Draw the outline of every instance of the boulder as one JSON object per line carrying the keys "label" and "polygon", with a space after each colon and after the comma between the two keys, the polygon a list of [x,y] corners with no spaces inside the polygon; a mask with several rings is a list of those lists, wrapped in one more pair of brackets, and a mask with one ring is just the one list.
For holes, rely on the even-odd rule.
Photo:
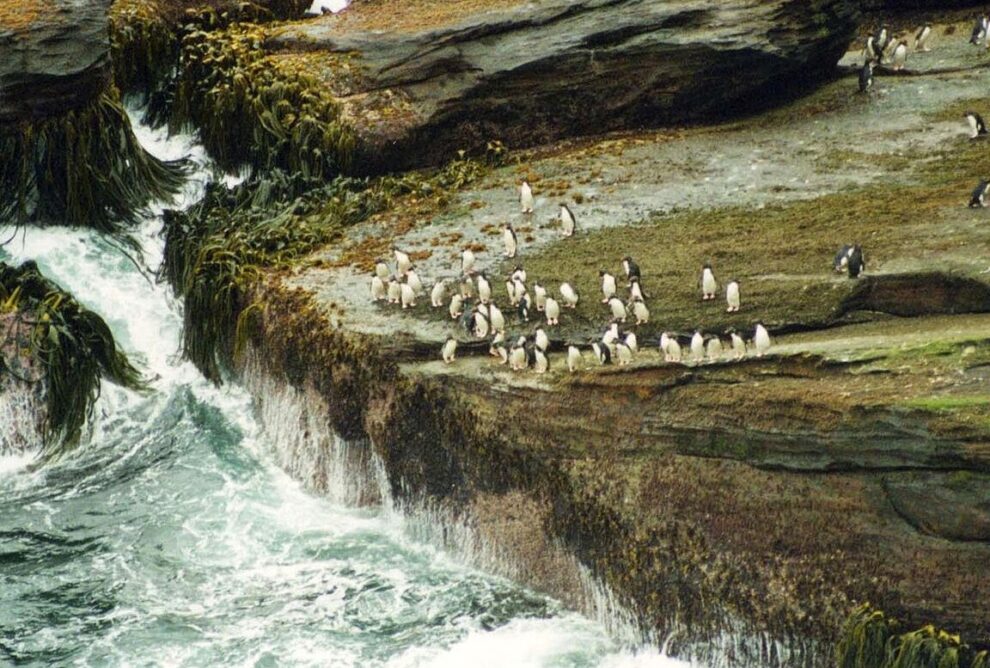
{"label": "boulder", "polygon": [[0,123],[46,118],[79,107],[92,101],[107,88],[110,78],[110,63],[107,18],[109,0],[27,0],[22,2],[0,0]]}
{"label": "boulder", "polygon": [[325,55],[315,73],[336,92],[360,139],[355,164],[372,172],[442,162],[458,149],[478,149],[495,138],[515,147],[549,142],[563,137],[723,117],[777,102],[834,73],[834,66],[853,37],[859,4],[843,0],[749,2],[737,0],[715,3],[681,0],[660,3],[647,0],[541,0],[486,9],[483,4],[459,0],[434,9],[417,3],[358,2],[341,14],[288,25],[268,40],[268,48],[290,59],[295,52],[314,71],[314,53]]}

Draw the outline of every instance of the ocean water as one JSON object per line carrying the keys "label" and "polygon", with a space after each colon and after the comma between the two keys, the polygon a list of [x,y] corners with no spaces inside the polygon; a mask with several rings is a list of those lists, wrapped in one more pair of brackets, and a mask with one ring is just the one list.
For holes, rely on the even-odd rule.
{"label": "ocean water", "polygon": [[[471,567],[460,558],[416,538],[400,515],[377,508],[354,508],[311,494],[274,464],[279,446],[261,427],[246,390],[232,384],[216,389],[179,356],[181,307],[150,274],[161,256],[160,219],[155,210],[137,232],[145,254],[136,263],[115,246],[86,231],[56,228],[24,230],[0,252],[0,260],[14,263],[33,258],[49,276],[106,319],[122,347],[152,380],[149,393],[134,393],[105,384],[94,419],[77,450],[38,467],[34,451],[0,454],[0,665],[163,666],[614,667],[684,665],[649,647],[630,645],[610,636],[603,625],[566,609],[552,599]],[[171,137],[138,126],[142,142],[159,157],[191,157],[199,166],[176,205],[194,202],[206,179],[208,160],[188,136]],[[0,239],[14,231],[0,228]]]}

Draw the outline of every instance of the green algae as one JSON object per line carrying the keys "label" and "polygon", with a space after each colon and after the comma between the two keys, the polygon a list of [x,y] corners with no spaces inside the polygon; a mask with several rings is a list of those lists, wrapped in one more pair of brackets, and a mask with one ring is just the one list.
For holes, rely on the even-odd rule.
{"label": "green algae", "polygon": [[6,315],[4,337],[0,347],[0,374],[11,374],[17,381],[33,386],[40,385],[45,396],[46,412],[42,433],[45,444],[54,454],[58,447],[74,444],[79,439],[83,425],[91,415],[103,378],[124,387],[139,390],[145,386],[140,373],[116,346],[112,333],[101,317],[82,306],[68,293],[42,275],[33,262],[26,262],[17,268],[0,262],[0,316]]}

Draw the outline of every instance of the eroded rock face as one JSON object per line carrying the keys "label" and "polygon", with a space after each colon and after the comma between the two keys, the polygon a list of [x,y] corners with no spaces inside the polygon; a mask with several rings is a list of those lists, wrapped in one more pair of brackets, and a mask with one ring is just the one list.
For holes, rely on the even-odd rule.
{"label": "eroded rock face", "polygon": [[330,17],[289,27],[273,39],[274,49],[352,53],[346,84],[338,91],[363,141],[356,164],[368,164],[370,171],[439,162],[460,148],[474,149],[495,138],[516,146],[544,143],[567,136],[717,117],[768,104],[830,74],[852,36],[859,7],[843,0],[797,2],[793,0],[720,2],[625,0],[543,0],[504,9],[455,16],[448,25],[407,26],[396,30],[363,19],[360,2],[350,9],[354,16]]}
{"label": "eroded rock face", "polygon": [[0,123],[43,118],[70,110],[92,101],[105,89],[109,81],[110,64],[107,19],[109,0],[53,0],[45,3],[29,0],[23,3],[5,3],[18,7],[0,11]]}

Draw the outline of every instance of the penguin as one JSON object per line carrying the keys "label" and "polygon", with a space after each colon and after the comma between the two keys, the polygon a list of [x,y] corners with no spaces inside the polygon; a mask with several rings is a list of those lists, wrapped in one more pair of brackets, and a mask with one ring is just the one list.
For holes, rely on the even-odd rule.
{"label": "penguin", "polygon": [[475,295],[475,287],[472,275],[467,275],[462,277],[460,281],[459,290],[462,296],[466,299],[473,299]]}
{"label": "penguin", "polygon": [[931,34],[932,29],[930,24],[925,24],[919,28],[915,35],[915,43],[914,45],[915,51],[921,52],[925,52],[929,51],[929,47],[927,45],[927,41]]}
{"label": "penguin", "polygon": [[737,312],[740,307],[740,287],[738,281],[732,279],[727,286],[726,290],[727,312]]}
{"label": "penguin", "polygon": [[534,299],[536,310],[540,312],[544,311],[547,297],[547,290],[537,282],[534,282]]}
{"label": "penguin", "polygon": [[509,300],[511,306],[518,306],[518,300],[516,294],[515,285],[513,279],[507,279],[505,282],[506,292],[508,296]]}
{"label": "penguin", "polygon": [[705,264],[702,271],[701,284],[703,296],[703,301],[711,300],[715,299],[715,295],[717,290],[717,284],[711,265]]}
{"label": "penguin", "polygon": [[518,244],[516,234],[511,224],[507,223],[503,225],[503,241],[505,248],[504,257],[509,258],[515,258]]}
{"label": "penguin", "polygon": [[517,278],[513,280],[514,288],[514,294],[517,301],[521,300],[524,296],[528,296],[528,291],[524,283]]}
{"label": "penguin", "polygon": [[486,304],[490,302],[492,297],[492,290],[491,285],[484,272],[482,272],[476,275],[478,297],[481,302]]}
{"label": "penguin", "polygon": [[627,317],[627,311],[625,306],[621,300],[616,297],[612,297],[608,302],[611,312],[613,318],[619,322],[624,323]]}
{"label": "penguin", "polygon": [[988,20],[986,16],[979,16],[976,21],[972,30],[971,37],[968,43],[978,46],[985,41],[987,34]]}
{"label": "penguin", "polygon": [[560,305],[553,297],[546,297],[544,312],[545,312],[547,326],[559,325]]}
{"label": "penguin", "polygon": [[730,333],[731,338],[732,350],[736,359],[739,360],[745,358],[746,354],[746,347],[745,342],[739,334],[734,331]]}
{"label": "penguin", "polygon": [[387,289],[388,304],[396,304],[400,303],[401,295],[401,286],[394,275],[390,277]]}
{"label": "penguin", "polygon": [[668,348],[670,342],[672,338],[668,332],[662,332],[659,342],[659,350],[664,356],[665,361],[669,361]]}
{"label": "penguin", "polygon": [[581,354],[579,349],[573,345],[568,345],[567,352],[567,369],[572,373],[578,369],[581,359]]}
{"label": "penguin", "polygon": [[533,214],[534,200],[532,189],[529,183],[524,179],[520,187],[519,199],[523,214]]}
{"label": "penguin", "polygon": [[971,111],[967,111],[964,115],[968,123],[970,130],[970,138],[975,139],[979,137],[987,135],[987,128],[983,118],[978,113]]}
{"label": "penguin", "polygon": [[407,281],[400,284],[400,292],[401,304],[403,309],[412,308],[416,306],[416,294],[411,285]]}
{"label": "penguin", "polygon": [[982,208],[987,206],[986,201],[987,190],[990,185],[990,181],[985,180],[981,180],[977,186],[972,192],[970,201],[968,206],[971,208]]}
{"label": "penguin", "polygon": [[908,48],[907,42],[902,40],[898,43],[893,52],[892,60],[893,62],[893,70],[898,71],[903,69],[906,63]]}
{"label": "penguin", "polygon": [[628,280],[632,282],[633,277],[638,280],[642,277],[639,267],[630,256],[625,256],[622,260],[623,269]]}
{"label": "penguin", "polygon": [[671,337],[668,342],[666,349],[666,360],[670,362],[679,363],[682,361],[682,353],[680,344],[675,338]]}
{"label": "penguin", "polygon": [[449,307],[449,313],[451,318],[455,320],[461,316],[463,312],[463,298],[461,294],[456,293],[451,296]]}
{"label": "penguin", "polygon": [[303,13],[308,16],[320,16],[326,14],[335,14],[340,12],[349,5],[350,0],[312,0],[310,7]]}
{"label": "penguin", "polygon": [[518,280],[522,283],[525,284],[527,280],[527,273],[524,268],[520,265],[516,265],[511,276],[512,281]]}
{"label": "penguin", "polygon": [[628,332],[623,339],[623,343],[634,353],[638,353],[638,340],[636,334],[633,332]]}
{"label": "penguin", "polygon": [[601,287],[603,295],[602,303],[608,303],[610,299],[614,297],[616,293],[616,284],[615,277],[603,269],[598,272],[601,279]]}
{"label": "penguin", "polygon": [[473,308],[469,300],[465,300],[464,303],[463,314],[460,319],[460,324],[469,336],[473,336],[475,329],[475,320],[476,312]]}
{"label": "penguin", "polygon": [[852,250],[852,247],[848,245],[843,245],[836,254],[833,263],[834,271],[838,273],[845,271],[848,264],[849,255]]}
{"label": "penguin", "polygon": [[393,246],[393,252],[397,267],[397,272],[399,275],[403,275],[412,267],[412,263],[408,254],[397,247]]}
{"label": "penguin", "polygon": [[632,305],[632,311],[636,321],[636,325],[648,324],[649,320],[649,310],[641,297],[633,298]]}
{"label": "penguin", "polygon": [[592,349],[601,366],[612,364],[612,356],[608,346],[597,343],[592,343]]}
{"label": "penguin", "polygon": [[612,322],[606,330],[602,337],[602,342],[607,346],[611,347],[620,337],[618,323]]}
{"label": "penguin", "polygon": [[624,342],[617,342],[616,347],[617,358],[619,366],[625,366],[632,363],[633,356],[633,352]]}
{"label": "penguin", "polygon": [[421,295],[424,291],[422,282],[415,271],[415,267],[411,267],[406,273],[406,281],[413,290],[416,295]]}
{"label": "penguin", "polygon": [[512,347],[509,353],[509,365],[511,370],[518,371],[525,369],[528,365],[528,356],[524,347],[517,345]]}
{"label": "penguin", "polygon": [[517,313],[520,320],[524,322],[529,322],[529,314],[531,306],[529,295],[524,293],[520,299],[517,308]]}
{"label": "penguin", "polygon": [[534,345],[541,350],[545,351],[548,349],[550,342],[545,330],[541,327],[537,327],[534,333]]}
{"label": "penguin", "polygon": [[864,63],[859,73],[859,90],[862,94],[867,92],[873,87],[873,73],[874,63],[872,60]]}
{"label": "penguin", "polygon": [[874,37],[871,35],[866,38],[863,54],[866,61],[871,62],[878,59],[878,55],[875,46]]}
{"label": "penguin", "polygon": [[490,330],[489,320],[484,311],[484,305],[478,304],[473,315],[473,332],[475,337],[479,339],[487,338]]}
{"label": "penguin", "polygon": [[466,248],[462,251],[461,258],[461,271],[465,276],[470,275],[476,262],[476,258],[473,252],[470,248]]}
{"label": "penguin", "polygon": [[697,365],[703,361],[705,352],[704,337],[699,331],[696,331],[692,337],[690,345],[690,350],[692,357],[692,359]]}
{"label": "penguin", "polygon": [[637,299],[646,301],[640,285],[640,280],[638,276],[634,276],[630,278],[629,288],[630,290],[630,300],[632,301]]}
{"label": "penguin", "polygon": [[723,356],[723,346],[720,338],[716,335],[709,339],[707,343],[706,350],[707,357],[710,362],[718,361]]}
{"label": "penguin", "polygon": [[847,265],[848,275],[851,278],[858,278],[865,269],[865,263],[861,246],[855,244],[850,251]]}
{"label": "penguin", "polygon": [[758,357],[763,357],[769,349],[771,344],[769,334],[768,332],[761,322],[756,324],[754,335],[754,344],[756,351]]}
{"label": "penguin", "polygon": [[449,364],[455,360],[455,354],[457,346],[457,340],[452,336],[448,336],[448,337],[442,348],[442,358],[444,363]]}
{"label": "penguin", "polygon": [[434,308],[439,308],[443,306],[445,298],[446,288],[445,280],[441,279],[436,281],[431,291],[431,306]]}
{"label": "penguin", "polygon": [[508,351],[503,344],[499,344],[495,346],[495,351],[494,355],[499,359],[499,364],[503,365],[508,363],[509,355]]}
{"label": "penguin", "polygon": [[504,332],[505,326],[505,319],[504,315],[498,307],[493,303],[488,304],[488,315],[491,328],[494,332]]}
{"label": "penguin", "polygon": [[372,274],[370,290],[372,302],[377,302],[387,300],[387,292],[386,285],[382,278],[376,274]]}
{"label": "penguin", "polygon": [[495,328],[495,333],[489,348],[489,355],[496,357],[501,357],[505,350],[504,344],[505,340],[505,332]]}
{"label": "penguin", "polygon": [[886,49],[890,40],[886,26],[881,25],[874,37],[874,48],[878,55],[881,55]]}
{"label": "penguin", "polygon": [[549,369],[549,359],[545,352],[537,347],[534,347],[533,352],[533,369],[535,373],[541,374],[546,373]]}
{"label": "penguin", "polygon": [[375,265],[375,273],[382,281],[384,283],[388,281],[390,274],[389,268],[386,262],[378,258]]}
{"label": "penguin", "polygon": [[572,237],[576,229],[576,220],[573,213],[565,203],[561,203],[560,207],[560,217],[562,228],[563,237]]}
{"label": "penguin", "polygon": [[579,297],[576,291],[569,283],[565,282],[558,287],[565,307],[575,309],[579,301]]}

